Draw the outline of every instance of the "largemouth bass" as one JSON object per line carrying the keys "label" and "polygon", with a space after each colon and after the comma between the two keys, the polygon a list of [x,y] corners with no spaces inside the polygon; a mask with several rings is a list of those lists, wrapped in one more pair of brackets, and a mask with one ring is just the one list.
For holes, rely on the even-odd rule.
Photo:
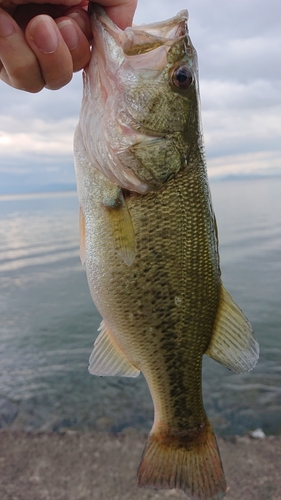
{"label": "largemouth bass", "polygon": [[249,322],[222,285],[219,262],[217,230],[208,184],[201,124],[196,53],[189,36],[187,25],[188,13],[184,10],[168,21],[120,30],[97,5],[92,5],[91,16],[94,44],[90,63],[84,74],[84,91],[80,119],[75,135],[75,157],[78,191],[81,209],[81,257],[85,262],[89,285],[93,299],[103,319],[90,361],[90,372],[94,375],[136,377],[142,372],[149,386],[155,409],[154,423],[138,471],[138,485],[156,488],[180,488],[194,499],[221,499],[226,491],[226,484],[216,440],[202,402],[202,358],[205,353],[235,372],[244,372],[252,369],[258,358],[258,347]]}

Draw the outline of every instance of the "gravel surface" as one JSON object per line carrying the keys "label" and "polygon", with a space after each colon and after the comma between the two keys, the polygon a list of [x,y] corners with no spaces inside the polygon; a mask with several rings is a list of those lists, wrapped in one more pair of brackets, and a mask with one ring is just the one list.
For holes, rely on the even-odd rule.
{"label": "gravel surface", "polygon": [[[0,500],[162,500],[179,500],[189,498],[178,490],[159,491],[146,489],[139,489],[136,485],[136,473],[146,438],[133,431],[118,435],[110,435],[103,433],[69,432],[64,434],[50,433],[31,433],[12,431],[0,431]],[[261,439],[253,439],[249,437],[234,437],[228,440],[218,439],[219,446],[229,488],[225,498],[229,500],[281,500],[281,436]]]}

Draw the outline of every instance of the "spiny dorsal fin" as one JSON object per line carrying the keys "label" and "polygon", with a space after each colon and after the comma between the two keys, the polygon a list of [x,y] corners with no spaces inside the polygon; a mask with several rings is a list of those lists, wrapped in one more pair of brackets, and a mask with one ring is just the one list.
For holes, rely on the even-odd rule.
{"label": "spiny dorsal fin", "polygon": [[81,207],[80,205],[79,217],[79,221],[80,239],[80,258],[83,265],[85,262],[85,253],[86,239],[86,235],[85,220],[83,212]]}
{"label": "spiny dorsal fin", "polygon": [[105,206],[108,219],[113,235],[115,247],[117,252],[127,266],[131,266],[135,258],[136,250],[136,240],[132,220],[121,189],[118,187],[114,197],[104,198],[103,205]]}
{"label": "spiny dorsal fin", "polygon": [[214,331],[211,341],[206,353],[215,360],[237,373],[243,373],[251,370],[257,363],[259,355],[259,346],[254,336],[251,326],[243,313],[233,300],[229,294],[222,285],[220,304],[215,324]]}
{"label": "spiny dorsal fin", "polygon": [[89,373],[100,376],[113,376],[136,377],[141,373],[127,358],[118,345],[111,331],[107,327],[104,321],[102,321],[99,329],[100,333],[96,340],[89,362]]}

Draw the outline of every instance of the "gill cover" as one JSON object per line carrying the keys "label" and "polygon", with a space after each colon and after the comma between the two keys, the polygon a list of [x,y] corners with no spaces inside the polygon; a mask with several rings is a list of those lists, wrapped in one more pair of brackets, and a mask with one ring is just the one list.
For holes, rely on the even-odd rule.
{"label": "gill cover", "polygon": [[167,22],[151,24],[143,27],[129,27],[122,31],[113,23],[100,6],[90,3],[91,22],[95,46],[89,66],[84,73],[84,93],[80,118],[80,135],[88,161],[96,168],[111,182],[124,189],[141,194],[158,190],[182,168],[186,166],[181,153],[183,142],[183,135],[186,131],[193,105],[197,106],[197,61],[196,52],[190,41],[187,25],[188,13],[184,10]]}

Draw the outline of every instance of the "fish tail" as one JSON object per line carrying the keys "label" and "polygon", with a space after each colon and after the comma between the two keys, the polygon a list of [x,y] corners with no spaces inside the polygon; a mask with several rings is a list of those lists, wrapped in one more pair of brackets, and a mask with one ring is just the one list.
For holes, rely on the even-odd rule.
{"label": "fish tail", "polygon": [[227,488],[215,435],[208,420],[195,439],[191,440],[183,437],[173,436],[167,434],[157,433],[157,430],[151,432],[148,439],[138,471],[138,485],[141,487],[149,487],[159,489],[172,489],[177,488],[182,490],[194,500],[218,500],[223,498]]}

